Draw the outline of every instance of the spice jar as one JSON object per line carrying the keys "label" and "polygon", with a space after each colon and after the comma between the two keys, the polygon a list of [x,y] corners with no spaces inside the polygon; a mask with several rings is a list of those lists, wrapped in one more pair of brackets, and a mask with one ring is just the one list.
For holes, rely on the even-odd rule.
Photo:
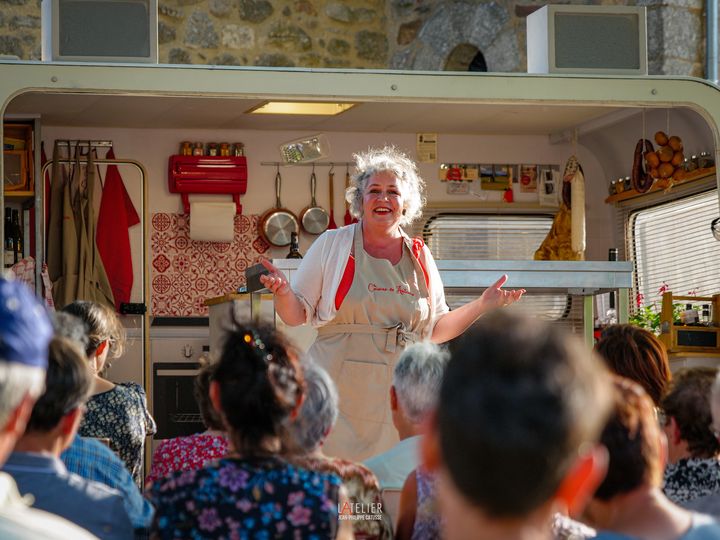
{"label": "spice jar", "polygon": [[222,156],[230,156],[230,147],[228,143],[224,142],[223,142],[221,143],[220,144],[220,150],[219,155]]}
{"label": "spice jar", "polygon": [[617,186],[616,187],[617,182],[616,180],[612,180],[609,184],[608,188],[609,194],[609,195],[613,196],[612,195],[616,194]]}
{"label": "spice jar", "polygon": [[207,144],[207,155],[210,156],[218,156],[219,154],[219,149],[217,143],[212,142]]}
{"label": "spice jar", "polygon": [[697,165],[698,163],[698,168],[708,168],[714,166],[714,161],[711,157],[709,152],[701,152],[698,158]]}
{"label": "spice jar", "polygon": [[624,190],[624,179],[620,176],[615,182],[616,193],[622,193]]}
{"label": "spice jar", "polygon": [[188,141],[185,141],[181,143],[180,152],[181,155],[192,155],[193,152],[192,143]]}
{"label": "spice jar", "polygon": [[204,147],[203,143],[199,142],[196,142],[193,148],[192,153],[193,156],[203,156],[204,154]]}
{"label": "spice jar", "polygon": [[234,146],[234,155],[237,156],[244,156],[244,144],[242,143],[235,143]]}

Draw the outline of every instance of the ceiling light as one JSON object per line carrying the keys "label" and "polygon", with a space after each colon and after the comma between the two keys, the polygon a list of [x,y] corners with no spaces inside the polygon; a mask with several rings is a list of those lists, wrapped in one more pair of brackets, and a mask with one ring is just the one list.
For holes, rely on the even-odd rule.
{"label": "ceiling light", "polygon": [[270,101],[263,104],[246,112],[256,114],[321,115],[335,115],[343,112],[351,108],[357,104],[353,103],[310,102],[290,102]]}

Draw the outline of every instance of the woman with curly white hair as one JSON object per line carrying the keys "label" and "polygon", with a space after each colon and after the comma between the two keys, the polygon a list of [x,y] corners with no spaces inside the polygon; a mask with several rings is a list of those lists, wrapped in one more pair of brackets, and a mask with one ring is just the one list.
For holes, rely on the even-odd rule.
{"label": "woman with curly white hair", "polygon": [[326,232],[312,244],[296,273],[292,288],[285,276],[267,260],[263,263],[270,272],[260,280],[274,295],[276,311],[283,321],[290,326],[313,324],[319,335],[307,353],[325,368],[336,382],[340,399],[340,415],[335,429],[325,443],[329,454],[359,461],[386,450],[397,442],[387,399],[395,362],[406,345],[426,338],[441,343],[458,336],[486,311],[517,301],[525,290],[507,291],[501,289],[508,276],[503,276],[478,298],[451,312],[446,304],[442,282],[430,251],[420,239],[408,237],[402,228],[420,216],[424,202],[422,195],[424,184],[413,161],[392,146],[355,155],[357,171],[346,194],[352,213],[359,223]]}

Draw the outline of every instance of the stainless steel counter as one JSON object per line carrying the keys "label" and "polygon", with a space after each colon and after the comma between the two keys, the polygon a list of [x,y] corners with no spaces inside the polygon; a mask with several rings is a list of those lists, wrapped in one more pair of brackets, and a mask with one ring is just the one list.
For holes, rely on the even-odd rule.
{"label": "stainless steel counter", "polygon": [[[491,285],[503,274],[508,274],[507,288],[524,288],[531,291],[554,292],[562,292],[583,297],[583,336],[588,344],[592,344],[594,316],[593,299],[595,295],[615,291],[619,292],[617,310],[619,322],[627,322],[629,313],[628,292],[632,285],[632,263],[625,261],[612,262],[604,261],[554,261],[484,260],[436,260],[445,289],[482,289]],[[286,274],[291,281],[301,261],[296,259],[276,259],[272,262]]]}

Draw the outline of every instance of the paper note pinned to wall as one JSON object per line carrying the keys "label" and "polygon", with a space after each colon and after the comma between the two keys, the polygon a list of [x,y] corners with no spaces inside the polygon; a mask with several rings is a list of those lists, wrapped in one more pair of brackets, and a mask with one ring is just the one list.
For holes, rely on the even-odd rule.
{"label": "paper note pinned to wall", "polygon": [[420,163],[434,163],[437,159],[437,133],[417,133],[417,158]]}

